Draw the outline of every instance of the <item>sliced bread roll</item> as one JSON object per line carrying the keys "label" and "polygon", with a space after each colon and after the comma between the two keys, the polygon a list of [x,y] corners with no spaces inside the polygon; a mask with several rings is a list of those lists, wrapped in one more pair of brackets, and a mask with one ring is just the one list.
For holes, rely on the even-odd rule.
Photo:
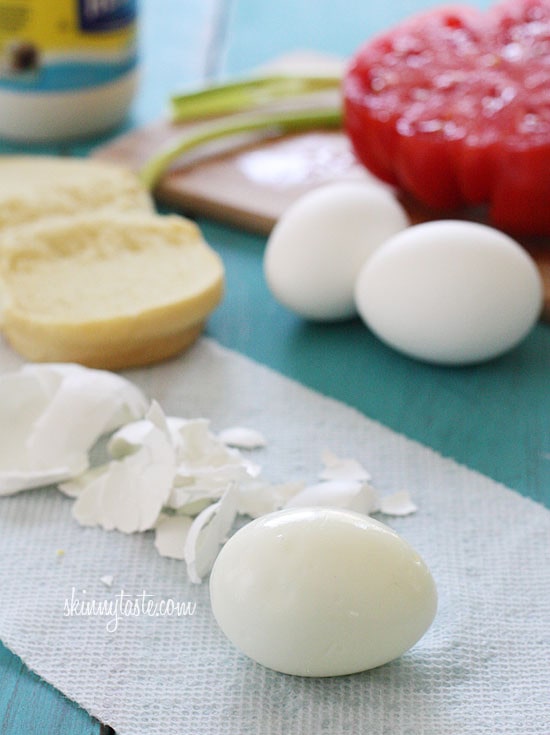
{"label": "sliced bread roll", "polygon": [[114,370],[156,362],[172,356],[188,347],[200,334],[207,317],[222,298],[224,275],[221,259],[204,241],[197,226],[179,216],[111,213],[47,219],[5,231],[0,241],[0,277],[3,284],[3,333],[10,344],[24,357],[33,361],[76,362],[93,367]]}
{"label": "sliced bread roll", "polygon": [[122,167],[94,160],[45,156],[0,156],[0,231],[6,228],[29,223],[45,217],[92,212],[105,208],[123,211],[154,211],[152,198],[134,173]]}

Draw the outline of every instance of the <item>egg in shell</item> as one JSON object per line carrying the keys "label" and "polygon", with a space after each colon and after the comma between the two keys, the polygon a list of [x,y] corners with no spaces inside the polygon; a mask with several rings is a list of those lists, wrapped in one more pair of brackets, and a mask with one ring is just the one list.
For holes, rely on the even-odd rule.
{"label": "egg in shell", "polygon": [[356,315],[354,299],[354,286],[358,271],[369,256],[388,238],[408,225],[408,219],[404,209],[386,186],[364,181],[331,183],[315,189],[302,196],[285,211],[276,224],[268,240],[264,258],[264,272],[268,286],[277,300],[289,309],[307,319],[321,321],[343,320]]}
{"label": "egg in shell", "polygon": [[460,365],[481,362],[498,356],[516,346],[530,331],[540,315],[543,295],[542,281],[536,265],[530,256],[514,239],[491,227],[473,222],[453,220],[439,220],[412,226],[388,239],[360,268],[355,287],[355,300],[359,314],[370,329],[387,344],[412,357],[439,364]]}

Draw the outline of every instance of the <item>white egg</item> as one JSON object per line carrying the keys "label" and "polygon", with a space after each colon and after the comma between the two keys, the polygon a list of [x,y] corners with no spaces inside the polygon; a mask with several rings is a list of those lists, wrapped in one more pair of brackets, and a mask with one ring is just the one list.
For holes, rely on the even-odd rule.
{"label": "white egg", "polygon": [[542,284],[540,275],[531,257],[511,238],[491,227],[465,221],[443,220],[416,225],[392,237],[365,263],[358,276],[355,291],[357,308],[366,325],[386,343],[412,357],[440,364],[464,364],[480,362],[500,355],[520,342],[532,328],[540,313],[542,304]]}
{"label": "white egg", "polygon": [[230,641],[256,662],[282,673],[304,676],[332,676],[350,674],[379,666],[399,656],[415,644],[431,625],[437,606],[435,585],[427,566],[412,547],[387,526],[369,517],[352,511],[317,507],[284,510],[261,517],[245,526],[228,541],[217,558],[210,579],[212,609],[217,622]]}
{"label": "white egg", "polygon": [[406,213],[389,190],[381,185],[364,182],[339,182],[318,188],[306,194],[289,207],[276,224],[268,240],[264,260],[264,270],[267,283],[275,298],[288,308],[307,319],[318,320],[336,320],[348,318],[356,314],[354,302],[354,286],[358,271],[367,258],[387,238],[406,227],[408,223]]}

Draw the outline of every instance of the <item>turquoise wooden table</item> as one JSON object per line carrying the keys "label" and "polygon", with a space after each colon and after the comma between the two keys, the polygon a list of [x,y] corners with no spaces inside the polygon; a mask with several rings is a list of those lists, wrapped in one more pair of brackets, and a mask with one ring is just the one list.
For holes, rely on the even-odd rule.
{"label": "turquoise wooden table", "polygon": [[[208,221],[199,221],[207,239],[223,258],[227,273],[227,294],[223,304],[209,322],[208,334],[225,344],[311,387],[355,407],[376,420],[550,507],[550,327],[541,322],[519,348],[499,359],[480,366],[457,369],[433,367],[410,360],[386,348],[356,320],[342,325],[308,324],[284,310],[268,293],[262,275],[262,256],[266,239]],[[298,49],[311,49],[348,56],[366,37],[417,10],[436,5],[426,0],[388,0],[384,3],[369,3],[360,0],[338,3],[328,0],[280,0],[276,3],[252,0],[143,0],[141,25],[142,67],[141,89],[126,128],[150,122],[162,115],[167,96],[177,89],[209,79],[246,71],[280,54]],[[32,733],[96,734],[110,731],[29,671],[19,659],[0,646],[0,732],[4,735],[28,735]],[[56,150],[65,154],[86,155],[93,146],[90,142]],[[0,153],[36,150],[2,143]]]}

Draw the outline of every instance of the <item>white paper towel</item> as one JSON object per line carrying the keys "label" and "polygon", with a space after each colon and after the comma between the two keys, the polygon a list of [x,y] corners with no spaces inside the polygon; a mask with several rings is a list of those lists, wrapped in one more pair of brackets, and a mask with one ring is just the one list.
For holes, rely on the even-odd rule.
{"label": "white paper towel", "polygon": [[[210,417],[215,431],[237,424],[255,427],[269,439],[267,448],[253,453],[268,480],[315,479],[323,449],[362,461],[383,493],[408,488],[420,508],[415,515],[389,521],[424,557],[436,579],[440,599],[437,617],[429,633],[403,658],[364,674],[328,679],[308,679],[273,673],[245,658],[226,641],[210,615],[207,584],[188,584],[183,563],[158,557],[151,533],[131,535],[79,527],[70,514],[71,501],[53,489],[35,490],[0,500],[0,577],[3,601],[0,611],[0,638],[34,671],[122,735],[339,734],[354,732],[400,735],[550,735],[550,512],[541,506],[369,420],[356,411],[301,386],[204,338],[185,356],[157,367],[125,373],[172,415]],[[105,604],[123,601],[129,613],[114,621],[112,614],[78,615],[78,600]],[[173,603],[181,605],[180,614],[168,614]]]}

